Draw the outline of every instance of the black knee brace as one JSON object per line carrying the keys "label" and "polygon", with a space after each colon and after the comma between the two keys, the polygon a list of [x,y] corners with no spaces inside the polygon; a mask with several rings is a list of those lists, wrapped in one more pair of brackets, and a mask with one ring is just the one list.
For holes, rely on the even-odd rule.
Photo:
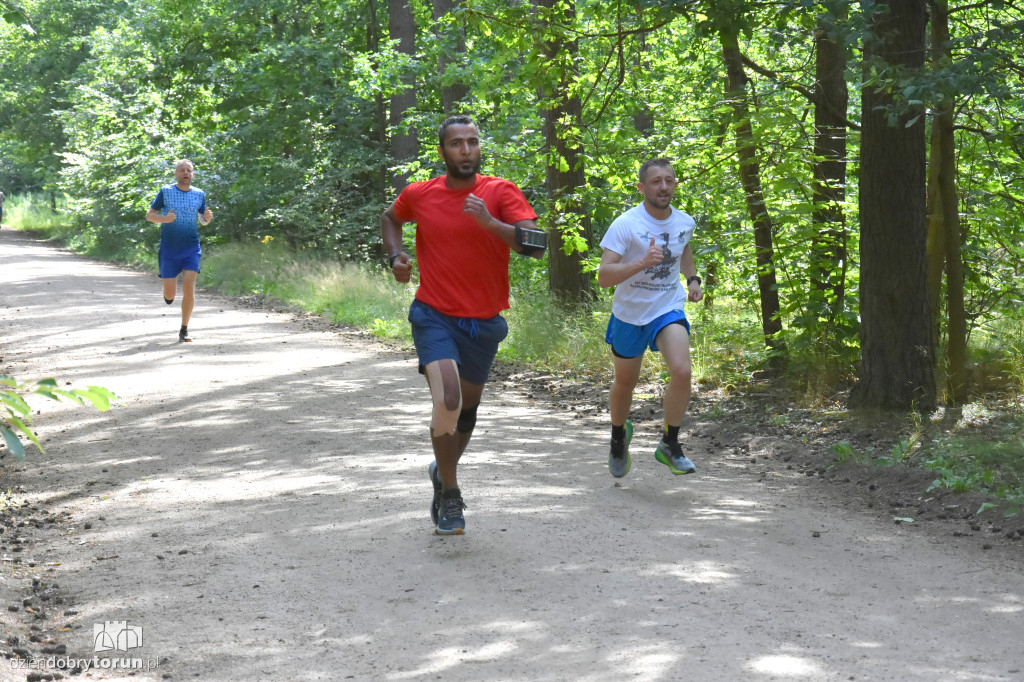
{"label": "black knee brace", "polygon": [[474,429],[477,417],[477,410],[479,405],[472,408],[461,410],[457,423],[457,431],[464,433],[471,433]]}

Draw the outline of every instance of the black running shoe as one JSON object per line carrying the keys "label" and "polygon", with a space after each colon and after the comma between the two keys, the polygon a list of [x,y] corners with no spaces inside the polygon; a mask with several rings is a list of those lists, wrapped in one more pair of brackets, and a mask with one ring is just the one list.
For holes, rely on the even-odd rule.
{"label": "black running shoe", "polygon": [[437,473],[437,464],[435,459],[428,466],[428,475],[433,485],[433,498],[431,503],[430,512],[431,520],[436,527],[438,522],[442,488],[442,483]]}
{"label": "black running shoe", "polygon": [[442,497],[440,503],[439,516],[435,532],[439,535],[448,535],[463,534],[465,529],[465,522],[463,511],[466,507],[461,495],[454,497]]}
{"label": "black running shoe", "polygon": [[610,472],[613,477],[620,478],[624,477],[630,470],[631,466],[631,460],[628,448],[633,434],[633,427],[630,420],[627,420],[625,424],[625,437],[622,441],[611,440],[608,464]]}

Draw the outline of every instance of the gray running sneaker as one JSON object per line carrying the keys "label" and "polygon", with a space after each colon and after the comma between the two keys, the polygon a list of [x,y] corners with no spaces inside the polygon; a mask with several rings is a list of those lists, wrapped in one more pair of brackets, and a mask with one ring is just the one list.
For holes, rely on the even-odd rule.
{"label": "gray running sneaker", "polygon": [[431,503],[430,514],[432,522],[436,526],[438,522],[440,504],[442,488],[442,483],[437,471],[437,465],[436,460],[429,463],[428,468],[428,475],[433,485],[433,498]]}
{"label": "gray running sneaker", "polygon": [[442,497],[440,501],[439,516],[436,526],[435,533],[439,535],[460,535],[464,533],[465,527],[465,522],[463,511],[466,507],[461,495],[453,497]]}
{"label": "gray running sneaker", "polygon": [[628,447],[631,441],[633,433],[633,427],[631,421],[627,420],[625,424],[625,438],[621,441],[611,440],[608,464],[610,472],[613,477],[620,478],[624,477],[630,471],[631,465],[631,460]]}
{"label": "gray running sneaker", "polygon": [[663,440],[660,442],[655,454],[656,459],[663,464],[665,464],[673,474],[678,475],[691,474],[697,472],[694,464],[683,453],[681,447],[678,443],[667,443]]}

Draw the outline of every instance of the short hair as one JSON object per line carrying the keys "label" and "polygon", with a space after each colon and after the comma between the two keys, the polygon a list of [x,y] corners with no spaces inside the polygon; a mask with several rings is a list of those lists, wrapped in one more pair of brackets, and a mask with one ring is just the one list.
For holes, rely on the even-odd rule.
{"label": "short hair", "polygon": [[459,124],[466,125],[475,125],[475,123],[471,116],[464,114],[451,115],[443,121],[438,130],[439,145],[444,146],[445,133],[448,127]]}
{"label": "short hair", "polygon": [[190,165],[194,170],[195,166],[191,159],[183,158],[176,161],[176,162],[174,167],[176,171],[181,165],[186,163]]}
{"label": "short hair", "polygon": [[671,161],[663,156],[646,160],[640,167],[638,174],[638,181],[643,184],[646,180],[647,174],[649,169],[654,166],[671,168],[674,171]]}

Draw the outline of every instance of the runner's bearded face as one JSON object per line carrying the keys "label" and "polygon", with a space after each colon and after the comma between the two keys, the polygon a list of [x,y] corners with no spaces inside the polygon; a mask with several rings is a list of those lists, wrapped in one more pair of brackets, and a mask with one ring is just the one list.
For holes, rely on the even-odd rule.
{"label": "runner's bearded face", "polygon": [[454,179],[467,180],[475,177],[481,168],[481,158],[479,132],[474,124],[453,124],[446,129],[444,144],[439,148],[445,163],[447,174]]}

